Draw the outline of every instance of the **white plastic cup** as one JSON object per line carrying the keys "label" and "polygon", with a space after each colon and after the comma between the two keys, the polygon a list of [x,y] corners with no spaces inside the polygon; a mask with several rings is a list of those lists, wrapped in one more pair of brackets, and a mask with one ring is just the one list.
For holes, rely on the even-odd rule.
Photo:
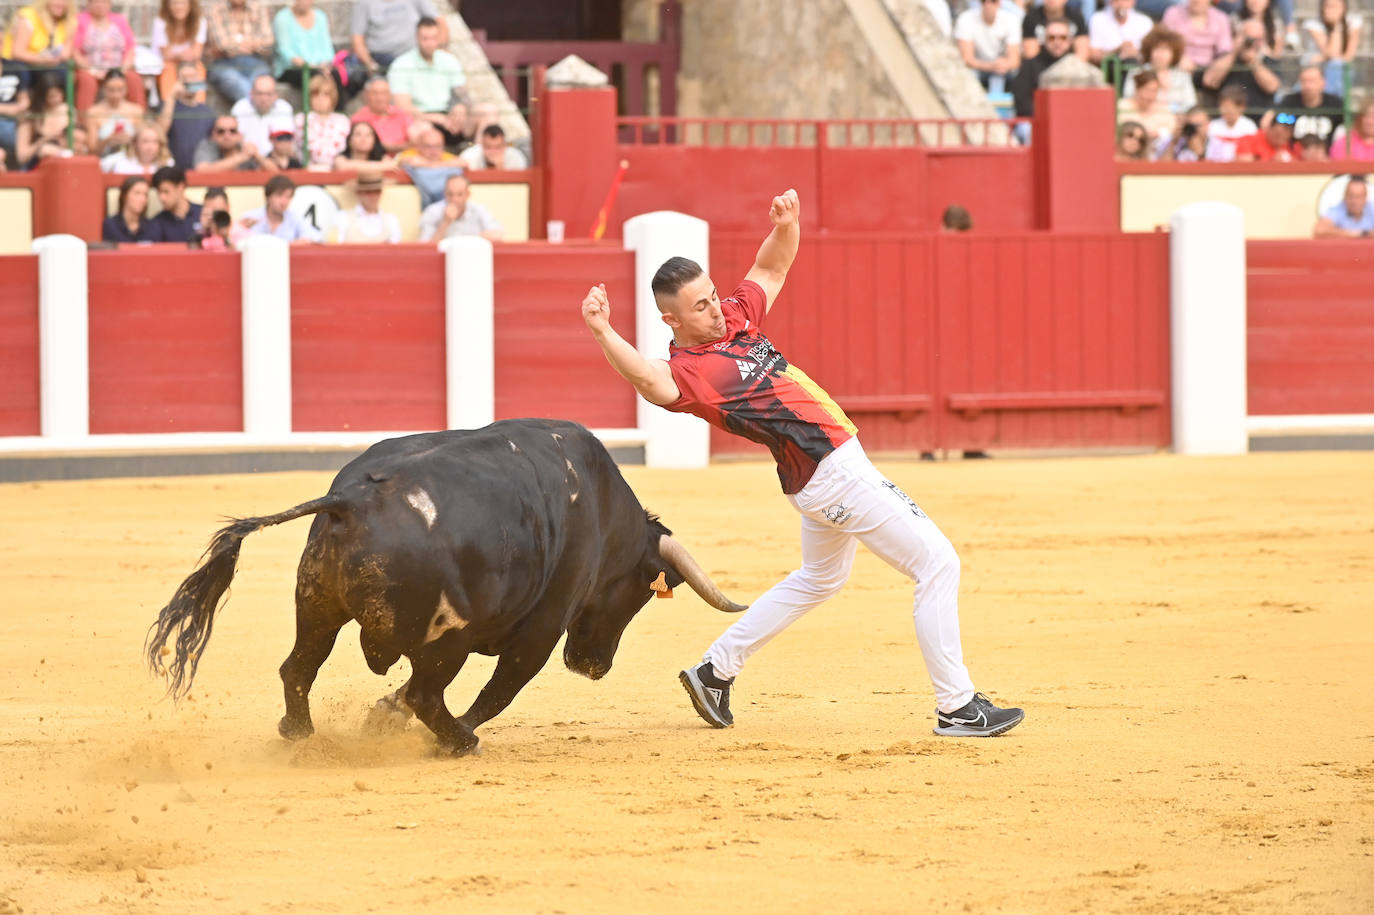
{"label": "white plastic cup", "polygon": [[558,244],[564,242],[565,232],[565,223],[561,220],[548,220],[546,228],[547,240],[551,243]]}

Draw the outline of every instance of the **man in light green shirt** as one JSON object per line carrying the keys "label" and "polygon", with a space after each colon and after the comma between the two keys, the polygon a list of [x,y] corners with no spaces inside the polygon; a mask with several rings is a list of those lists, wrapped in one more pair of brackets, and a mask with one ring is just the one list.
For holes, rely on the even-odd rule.
{"label": "man in light green shirt", "polygon": [[440,47],[441,33],[438,21],[426,16],[419,21],[416,31],[416,47],[398,56],[387,71],[397,106],[418,120],[428,120],[437,125],[442,124],[454,100],[454,93],[465,85],[466,77],[462,67],[456,56]]}

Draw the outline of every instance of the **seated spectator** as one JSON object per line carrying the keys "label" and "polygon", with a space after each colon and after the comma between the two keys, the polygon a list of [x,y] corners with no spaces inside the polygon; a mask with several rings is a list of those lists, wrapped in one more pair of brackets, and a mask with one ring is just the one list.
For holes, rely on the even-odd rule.
{"label": "seated spectator", "polygon": [[1229,152],[1222,161],[1233,161],[1235,152],[1235,144],[1243,137],[1254,134],[1258,131],[1258,127],[1253,120],[1244,115],[1247,98],[1246,90],[1236,85],[1221,91],[1219,98],[1219,116],[1209,124],[1209,136],[1222,144]]}
{"label": "seated spectator", "polygon": [[380,174],[362,174],[353,183],[353,190],[357,203],[351,210],[344,210],[339,213],[329,232],[329,241],[340,244],[398,244],[401,237],[399,222],[394,215],[380,210],[380,202],[384,187],[384,180]]}
{"label": "seated spectator", "polygon": [[429,205],[422,211],[419,240],[429,241],[464,235],[478,235],[492,241],[500,241],[503,236],[502,226],[484,206],[469,200],[470,188],[468,179],[461,175],[452,175],[445,184],[444,199]]}
{"label": "seated spectator", "polygon": [[1348,131],[1345,126],[1338,127],[1333,133],[1330,151],[1331,160],[1374,161],[1374,99],[1368,99],[1357,111],[1352,124],[1352,129]]}
{"label": "seated spectator", "polygon": [[1299,160],[1305,162],[1321,162],[1330,161],[1326,146],[1326,141],[1316,134],[1306,134],[1298,137],[1295,142],[1299,151]]}
{"label": "seated spectator", "polygon": [[211,4],[207,11],[208,27],[208,44],[206,56],[209,60],[209,81],[232,104],[247,96],[256,77],[270,72],[266,58],[272,49],[274,40],[265,8],[256,0],[221,0]]}
{"label": "seated spectator", "polygon": [[202,241],[202,249],[223,249],[236,246],[239,241],[248,236],[249,230],[232,222],[227,194],[224,187],[214,186],[206,189],[201,206],[201,223],[199,231]]}
{"label": "seated spectator", "polygon": [[1116,162],[1142,162],[1149,161],[1149,151],[1148,132],[1142,124],[1132,121],[1128,121],[1118,124],[1115,157]]}
{"label": "seated spectator", "polygon": [[1097,63],[1108,57],[1114,56],[1126,61],[1139,61],[1141,56],[1140,48],[1144,38],[1154,26],[1152,19],[1134,10],[1135,0],[1110,0],[1110,8],[1095,12],[1089,22],[1089,60]]}
{"label": "seated spectator", "polygon": [[240,100],[232,106],[229,113],[236,119],[238,129],[244,140],[260,150],[265,151],[270,147],[270,133],[281,130],[292,131],[294,117],[290,104],[279,97],[276,81],[269,75],[261,75],[253,80],[248,97]]}
{"label": "seated spectator", "polygon": [[1303,30],[1314,62],[1323,66],[1327,92],[1344,96],[1345,76],[1358,52],[1363,24],[1362,15],[1349,13],[1347,0],[1320,0],[1320,16],[1304,21]]}
{"label": "seated spectator", "polygon": [[205,93],[205,83],[199,76],[199,67],[190,61],[178,65],[178,80],[173,86],[173,94],[163,105],[158,120],[167,137],[169,148],[178,167],[186,171],[195,167],[195,153],[200,144],[209,138],[216,118],[214,110],[202,100]]}
{"label": "seated spectator", "polygon": [[507,144],[504,131],[498,124],[490,124],[482,130],[478,143],[464,151],[458,158],[468,169],[477,170],[489,168],[515,170],[529,168],[528,161],[521,151]]}
{"label": "seated spectator", "polygon": [[1022,21],[1022,37],[1021,60],[1026,61],[1038,56],[1044,48],[1046,28],[1049,22],[1060,20],[1067,22],[1073,51],[1086,61],[1090,54],[1089,28],[1078,6],[1068,7],[1067,0],[1045,0],[1040,4],[1034,5],[1027,10]]}
{"label": "seated spectator", "polygon": [[1321,67],[1311,63],[1301,70],[1298,83],[1299,91],[1282,97],[1278,107],[1298,117],[1294,134],[1300,138],[1310,135],[1316,135],[1328,146],[1336,128],[1343,115],[1343,103],[1341,97],[1324,92],[1324,75]]}
{"label": "seated spectator", "polygon": [[[336,110],[339,98],[337,85],[331,76],[317,72],[310,79],[307,103],[308,112],[295,115],[295,129],[301,142],[296,152],[310,169],[328,170],[343,151],[350,131],[350,122],[346,115]],[[308,145],[308,158],[303,154]]]}
{"label": "seated spectator", "polygon": [[20,119],[27,114],[29,106],[29,94],[20,88],[22,82],[17,75],[4,72],[3,61],[0,61],[0,151],[12,156]]}
{"label": "seated spectator", "polygon": [[351,127],[342,153],[334,159],[332,166],[337,171],[353,171],[365,173],[378,173],[396,168],[395,159],[386,155],[375,130],[368,122],[354,122]]}
{"label": "seated spectator", "polygon": [[34,102],[26,118],[18,125],[15,144],[16,166],[22,170],[36,166],[40,150],[47,149],[46,155],[60,154],[67,144],[68,127],[71,123],[70,112],[60,74],[55,71],[45,71],[36,78],[30,93]]}
{"label": "seated spectator", "polygon": [[279,11],[273,19],[273,31],[276,41],[274,69],[278,79],[304,92],[306,70],[332,73],[335,52],[328,18],[325,12],[315,7],[314,0],[294,0]]}
{"label": "seated spectator", "polygon": [[143,120],[145,113],[143,106],[132,102],[126,94],[129,84],[123,71],[113,70],[107,73],[101,85],[100,100],[87,108],[85,115],[85,125],[93,141],[95,151],[98,156],[105,156],[128,145],[137,127]]}
{"label": "seated spectator", "polygon": [[173,166],[159,168],[152,178],[152,186],[159,199],[161,210],[149,223],[148,241],[188,243],[199,235],[201,226],[201,205],[190,202],[186,197],[186,175],[180,168]]}
{"label": "seated spectator", "polygon": [[[1235,30],[1239,31],[1246,21],[1252,19],[1258,20],[1264,30],[1263,53],[1277,61],[1285,52],[1285,40],[1287,32],[1276,15],[1273,0],[1245,0],[1245,4],[1236,17],[1234,22]],[[1287,14],[1283,22],[1289,22],[1292,17],[1292,8],[1293,0],[1287,0]],[[1292,33],[1295,40],[1297,33]]]}
{"label": "seated spectator", "polygon": [[[1181,34],[1161,26],[1151,30],[1142,43],[1142,53],[1146,69],[1154,73],[1158,79],[1160,98],[1168,109],[1176,114],[1180,114],[1196,105],[1197,99],[1191,76],[1179,65],[1183,57],[1184,47]],[[1125,84],[1125,97],[1130,98],[1135,92],[1135,81],[1128,79]]]}
{"label": "seated spectator", "polygon": [[69,0],[34,0],[34,2],[15,11],[0,43],[0,58],[18,64],[14,68],[20,77],[20,88],[29,89],[40,75],[47,73],[65,73],[63,66],[72,58],[77,20],[75,5]]}
{"label": "seated spectator", "polygon": [[75,65],[75,105],[79,112],[88,110],[95,101],[98,90],[108,74],[115,72],[131,74],[133,78],[127,83],[127,98],[140,107],[146,106],[146,93],[142,82],[133,69],[136,50],[136,40],[127,19],[120,14],[111,12],[111,0],[88,0],[86,8],[77,18],[72,55]]}
{"label": "seated spectator", "polygon": [[1024,61],[1012,83],[1012,88],[1016,117],[1031,117],[1033,113],[1033,99],[1041,77],[1046,70],[1070,53],[1072,34],[1068,21],[1062,20],[1051,20],[1047,26],[1044,35],[1044,45],[1040,53],[1030,60]]}
{"label": "seated spectator", "polygon": [[317,243],[322,240],[320,234],[316,229],[289,210],[296,186],[290,178],[284,175],[273,175],[264,186],[265,207],[245,213],[239,223],[253,235],[271,235],[294,244],[307,243]]}
{"label": "seated spectator", "polygon": [[300,159],[296,156],[295,149],[298,140],[292,130],[274,130],[269,137],[271,146],[265,156],[266,160],[277,170],[302,169],[303,165]]}
{"label": "seated spectator", "polygon": [[1004,93],[1008,79],[1020,65],[1020,22],[1010,13],[1000,7],[1000,0],[982,0],[978,7],[965,10],[955,21],[953,33],[963,61],[973,71],[983,88],[993,93]]}
{"label": "seated spectator", "polygon": [[1242,162],[1292,162],[1298,158],[1293,142],[1293,130],[1296,119],[1293,115],[1285,112],[1274,113],[1270,112],[1267,127],[1237,141],[1235,161]]}
{"label": "seated spectator", "polygon": [[1147,143],[1151,160],[1159,157],[1159,151],[1165,148],[1176,134],[1178,127],[1178,118],[1161,99],[1158,74],[1151,70],[1139,70],[1130,77],[1135,89],[1131,97],[1121,99],[1118,103],[1118,123],[1135,122],[1145,127],[1148,135]]}
{"label": "seated spectator", "polygon": [[387,70],[396,58],[415,47],[417,25],[422,17],[437,20],[440,29],[438,47],[447,47],[449,40],[448,28],[432,0],[356,0],[353,6],[351,44],[353,55],[369,75],[376,75]]}
{"label": "seated spectator", "polygon": [[1205,71],[1220,56],[1231,51],[1233,44],[1232,26],[1229,18],[1207,0],[1186,0],[1186,2],[1169,8],[1163,15],[1161,24],[1181,36],[1185,47],[1185,53],[1179,65],[1189,73]]}
{"label": "seated spectator", "polygon": [[408,147],[407,132],[412,120],[408,114],[392,103],[392,94],[388,81],[382,77],[372,77],[363,89],[364,105],[351,118],[352,123],[366,123],[372,126],[386,153],[395,155]]}
{"label": "seated spectator", "polygon": [[100,168],[104,173],[134,175],[150,175],[160,168],[175,163],[169,153],[165,137],[156,123],[145,122],[134,131],[127,146],[101,159]]}
{"label": "seated spectator", "polygon": [[1368,207],[1368,191],[1367,180],[1364,175],[1351,175],[1347,182],[1342,201],[1323,212],[1314,229],[1314,236],[1319,238],[1332,237],[1371,237],[1374,233],[1374,208]]}
{"label": "seated spectator", "polygon": [[149,181],[145,176],[131,175],[124,180],[120,187],[116,214],[105,218],[102,223],[101,241],[126,244],[151,241],[148,236],[150,223],[146,215],[149,198]]}
{"label": "seated spectator", "polygon": [[396,164],[406,172],[419,193],[422,208],[443,198],[447,180],[452,174],[461,174],[464,169],[462,159],[444,150],[443,137],[437,128],[427,122],[417,122],[412,128],[411,133],[414,138],[414,146],[397,157]]}
{"label": "seated spectator", "polygon": [[[203,60],[208,25],[201,12],[198,0],[161,0],[159,11],[153,22],[150,49],[163,61],[163,68],[157,79],[159,98],[172,98],[175,85],[179,79],[179,64],[185,62],[194,64],[197,69],[197,81],[205,81],[206,75]],[[205,101],[204,91],[199,94],[198,101]]]}
{"label": "seated spectator", "polygon": [[216,119],[210,136],[199,144],[193,158],[195,172],[222,172],[240,170],[276,170],[266,158],[262,150],[243,138],[232,115],[225,115]]}
{"label": "seated spectator", "polygon": [[1199,161],[1220,162],[1231,161],[1235,155],[1233,146],[1210,135],[1210,118],[1205,109],[1199,106],[1195,106],[1185,113],[1179,137],[1164,157],[1180,162],[1195,162]]}
{"label": "seated spectator", "polygon": [[1231,50],[1217,58],[1201,75],[1201,88],[1219,91],[1231,86],[1238,86],[1246,92],[1246,108],[1261,110],[1270,107],[1281,82],[1275,71],[1277,62],[1263,53],[1263,27],[1257,19],[1251,19],[1244,22]]}
{"label": "seated spectator", "polygon": [[416,46],[397,57],[388,69],[387,77],[395,99],[395,104],[413,118],[426,120],[437,126],[444,123],[455,96],[465,85],[466,77],[461,64],[456,56],[440,47],[440,26],[434,18],[426,17],[420,19],[416,29]]}
{"label": "seated spectator", "polygon": [[442,124],[437,125],[443,134],[445,141],[445,149],[450,152],[456,154],[460,153],[474,142],[474,136],[466,131],[469,118],[469,109],[467,105],[461,102],[455,102],[449,109]]}

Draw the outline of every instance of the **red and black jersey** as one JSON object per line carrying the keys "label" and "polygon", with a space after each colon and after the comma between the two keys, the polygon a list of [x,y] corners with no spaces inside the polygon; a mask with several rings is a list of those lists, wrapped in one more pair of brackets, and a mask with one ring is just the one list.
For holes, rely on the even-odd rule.
{"label": "red and black jersey", "polygon": [[777,463],[782,488],[788,495],[800,491],[809,481],[820,461],[858,430],[828,394],[798,368],[789,364],[760,329],[766,312],[766,294],[759,285],[746,279],[720,306],[726,321],[726,334],[716,342],[689,347],[670,346],[669,365],[681,396],[666,409],[697,415],[718,428],[767,446]]}

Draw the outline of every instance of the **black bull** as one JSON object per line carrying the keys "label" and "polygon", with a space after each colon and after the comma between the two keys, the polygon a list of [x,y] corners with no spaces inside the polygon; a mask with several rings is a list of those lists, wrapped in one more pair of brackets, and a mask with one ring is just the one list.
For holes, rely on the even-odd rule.
{"label": "black bull", "polygon": [[[325,496],[273,515],[235,520],[216,534],[199,567],[186,579],[150,629],[145,650],[151,668],[165,675],[174,698],[189,691],[222,597],[232,580],[242,539],[258,529],[308,515],[315,516],[296,576],[296,642],[280,669],[287,709],[278,729],[289,740],[313,734],[308,693],[343,624],[359,621],[362,649],[371,670],[382,675],[404,654],[413,665],[410,681],[377,706],[414,714],[437,735],[442,750],[467,753],[478,744],[473,730],[501,712],[547,661],[565,631],[564,661],[571,670],[597,680],[609,670],[625,627],[659,587],[688,583],[710,604],[728,613],[745,609],[727,599],[656,518],[644,510],[600,441],[577,423],[519,418],[480,429],[419,434],[382,441],[342,468]],[[499,657],[492,676],[465,714],[455,719],[444,704],[444,692],[472,652]]]}

